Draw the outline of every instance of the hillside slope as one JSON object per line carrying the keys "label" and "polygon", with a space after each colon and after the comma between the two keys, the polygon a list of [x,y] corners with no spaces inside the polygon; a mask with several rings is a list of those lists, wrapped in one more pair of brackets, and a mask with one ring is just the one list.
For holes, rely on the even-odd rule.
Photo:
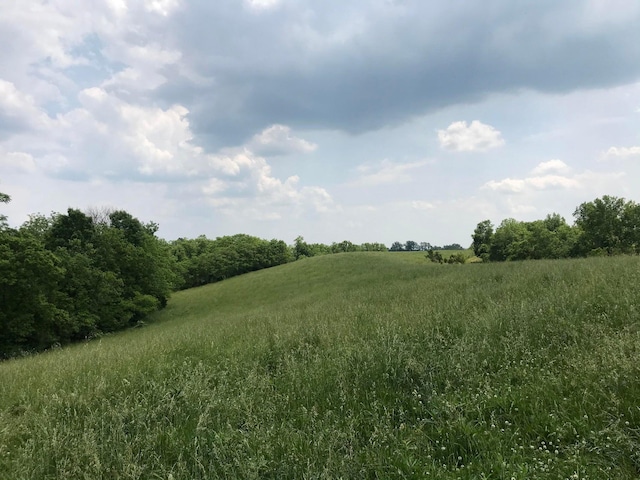
{"label": "hillside slope", "polygon": [[311,258],[176,294],[148,326],[69,348],[0,364],[0,478],[393,478],[637,478],[640,473],[640,293],[640,257],[469,265],[412,264],[393,253],[355,253]]}

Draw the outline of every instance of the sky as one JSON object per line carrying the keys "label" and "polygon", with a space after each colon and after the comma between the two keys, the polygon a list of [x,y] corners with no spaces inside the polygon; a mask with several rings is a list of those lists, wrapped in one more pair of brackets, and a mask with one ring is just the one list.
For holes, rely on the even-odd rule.
{"label": "sky", "polygon": [[158,235],[167,239],[223,236],[241,233],[291,242],[300,234],[308,242],[417,242],[470,244],[474,226],[487,218],[497,225],[506,217],[528,222],[558,212],[571,224],[576,206],[607,194],[640,202],[640,2],[636,0],[484,0],[314,0],[1,0],[0,13],[0,190],[13,198],[0,209],[16,227],[35,213],[65,212],[69,209],[124,209],[141,220],[159,223]]}

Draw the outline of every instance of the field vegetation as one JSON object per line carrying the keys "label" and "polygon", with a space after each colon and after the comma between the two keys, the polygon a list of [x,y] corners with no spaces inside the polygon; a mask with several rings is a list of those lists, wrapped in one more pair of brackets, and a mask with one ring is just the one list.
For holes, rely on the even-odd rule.
{"label": "field vegetation", "polygon": [[[308,243],[299,235],[291,246],[279,239],[266,240],[243,234],[208,239],[204,234],[194,239],[164,240],[155,236],[159,226],[153,222],[143,223],[125,211],[94,209],[84,212],[69,207],[66,214],[34,215],[18,229],[9,227],[6,216],[0,214],[0,360],[92,338],[138,325],[147,321],[150,314],[165,307],[171,292],[218,282],[229,278],[307,258],[331,254],[361,252],[391,252],[404,254],[403,260],[414,261],[414,254],[433,263],[463,264],[473,262],[543,259],[578,258],[640,253],[640,204],[620,198],[606,196],[581,204],[575,211],[575,225],[570,225],[558,214],[550,214],[543,220],[528,222],[506,219],[495,229],[489,220],[480,222],[471,236],[473,241],[468,252],[458,243],[438,247],[426,242],[394,242],[388,250],[384,244],[368,242],[358,245],[346,240],[330,244]],[[8,195],[0,193],[0,203],[11,201]]]}
{"label": "field vegetation", "polygon": [[453,265],[407,260],[414,253],[358,252],[308,258],[173,294],[165,309],[151,314],[146,326],[35,356],[0,362],[0,479],[83,478],[168,479],[253,478],[630,479],[640,477],[640,260],[638,256]]}

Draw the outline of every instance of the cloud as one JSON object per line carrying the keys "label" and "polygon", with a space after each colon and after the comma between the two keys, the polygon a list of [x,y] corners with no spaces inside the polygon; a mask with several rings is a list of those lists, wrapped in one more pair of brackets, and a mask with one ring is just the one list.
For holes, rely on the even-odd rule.
{"label": "cloud", "polygon": [[94,177],[104,177],[116,179],[130,176],[153,181],[172,175],[179,177],[194,175],[197,170],[198,160],[203,150],[192,142],[193,137],[187,117],[188,110],[180,105],[173,105],[166,108],[150,107],[132,104],[122,100],[116,95],[98,87],[81,90],[78,96],[79,107],[57,117],[41,137],[24,143],[25,148],[55,153],[68,159],[66,166],[59,170],[59,175]]}
{"label": "cloud", "polygon": [[[223,214],[244,215],[254,219],[270,219],[292,217],[309,212],[326,212],[336,207],[327,190],[317,186],[301,185],[298,175],[290,175],[284,179],[275,177],[266,158],[257,154],[246,146],[209,153],[194,138],[188,118],[189,111],[182,105],[172,105],[165,108],[136,105],[123,100],[115,93],[99,87],[91,87],[78,93],[79,107],[57,117],[38,130],[23,136],[21,151],[0,154],[0,166],[4,170],[22,174],[38,172],[58,179],[121,182],[131,178],[140,182],[182,184],[181,188]],[[311,151],[318,146],[292,135],[288,127],[277,125],[255,136],[252,145],[259,143],[266,150]],[[21,106],[30,104],[14,94],[9,100]]]}
{"label": "cloud", "polygon": [[501,193],[514,194],[519,194],[534,190],[541,191],[545,190],[572,189],[579,188],[581,185],[580,175],[567,176],[571,169],[565,162],[557,159],[539,163],[535,168],[531,170],[531,176],[524,178],[506,178],[498,181],[494,180],[485,183],[481,189],[489,190]]}
{"label": "cloud", "polygon": [[4,153],[0,152],[0,169],[5,172],[34,173],[37,169],[35,162],[32,156],[26,153],[20,152],[10,152]]}
{"label": "cloud", "polygon": [[259,11],[268,10],[277,7],[281,2],[281,0],[244,0],[244,5],[249,9]]}
{"label": "cloud", "polygon": [[180,0],[145,0],[145,6],[148,11],[153,12],[159,14],[163,16],[167,16],[170,14],[180,6]]}
{"label": "cloud", "polygon": [[556,212],[567,218],[571,217],[576,206],[591,199],[612,194],[619,195],[626,189],[628,184],[624,179],[629,176],[624,172],[600,171],[585,170],[578,173],[567,175],[548,175],[532,176],[521,178],[509,178],[487,182],[480,189],[479,196],[491,205],[484,218],[491,217],[497,224],[502,218],[513,217],[523,220],[533,220],[538,219],[551,212]]}
{"label": "cloud", "polygon": [[476,102],[496,93],[529,90],[554,93],[624,84],[634,81],[640,74],[640,47],[635,40],[640,9],[634,1],[608,11],[597,6],[601,2],[589,2],[579,5],[545,1],[529,9],[526,18],[510,2],[496,2],[489,15],[481,4],[460,8],[449,2],[421,3],[326,0],[320,7],[309,0],[286,2],[279,0],[257,0],[206,2],[187,2],[176,0],[147,0],[140,2],[95,0],[89,13],[69,0],[58,0],[32,7],[26,2],[14,2],[4,8],[0,24],[0,43],[13,45],[0,59],[0,77],[60,111],[68,111],[78,90],[95,85],[145,106],[181,105],[189,110],[192,130],[199,143],[211,150],[245,143],[256,132],[278,123],[296,130],[323,129],[360,133],[402,123],[423,114],[456,104]]}
{"label": "cloud", "polygon": [[549,161],[540,163],[538,166],[533,169],[531,173],[535,175],[540,175],[545,174],[549,172],[566,173],[571,170],[567,164],[560,160],[555,159]]}
{"label": "cloud", "polygon": [[[320,7],[309,0],[284,3],[256,22],[255,9],[243,8],[241,2],[196,2],[180,14],[181,30],[167,29],[170,42],[186,54],[181,64],[216,83],[191,100],[193,82],[175,75],[172,88],[158,93],[173,95],[192,112],[195,134],[207,132],[208,141],[240,143],[250,133],[277,122],[298,129],[320,128],[360,133],[406,122],[411,118],[456,104],[477,102],[495,93],[529,90],[556,93],[630,83],[640,75],[640,51],[636,32],[640,9],[629,1],[614,14],[596,13],[590,1],[584,4],[543,2],[531,7],[524,18],[519,8],[508,2],[496,2],[489,13],[483,5],[470,5],[462,9],[450,2],[376,2],[327,0]],[[270,7],[274,2],[253,0],[254,6]],[[207,45],[206,51],[197,47]]]}
{"label": "cloud", "polygon": [[43,111],[39,109],[33,97],[21,91],[11,82],[6,81],[0,78],[0,140],[4,136],[23,131],[32,131],[46,127],[50,123],[48,117]]}
{"label": "cloud", "polygon": [[486,183],[482,187],[483,189],[487,189],[503,193],[519,193],[524,191],[527,185],[526,179],[517,179],[507,178],[499,181],[493,180]]}
{"label": "cloud", "polygon": [[313,186],[299,186],[300,177],[293,175],[283,181],[273,176],[271,168],[264,158],[256,156],[248,150],[233,156],[212,157],[210,164],[215,169],[220,169],[224,176],[210,178],[202,188],[201,192],[208,203],[227,215],[239,215],[258,220],[274,220],[302,215],[306,212],[324,213],[332,210],[336,207],[331,196],[324,188]]}
{"label": "cloud", "polygon": [[414,201],[412,202],[411,203],[411,207],[416,210],[429,211],[434,209],[437,207],[433,203],[424,201]]}
{"label": "cloud", "polygon": [[502,193],[521,193],[531,189],[538,190],[561,189],[568,189],[580,187],[580,183],[577,179],[573,178],[556,175],[545,175],[541,176],[535,176],[522,179],[516,179],[508,178],[498,181],[492,180],[484,184],[483,188]]}
{"label": "cloud", "polygon": [[265,129],[260,133],[254,136],[246,146],[257,154],[270,156],[275,155],[283,155],[301,153],[309,153],[315,151],[318,145],[303,139],[294,136],[290,127],[283,125],[275,124]]}
{"label": "cloud", "polygon": [[[536,2],[523,17],[520,7],[505,0],[461,7],[454,2],[263,0],[186,1],[182,0],[92,0],[89,6],[68,0],[42,2],[5,2],[0,9],[0,44],[8,46],[0,57],[0,172],[8,189],[20,185],[41,201],[30,209],[36,211],[57,201],[63,206],[119,198],[145,209],[150,218],[166,210],[175,214],[158,220],[171,223],[179,234],[201,234],[203,222],[210,222],[210,233],[218,234],[224,228],[246,231],[263,222],[241,222],[241,218],[284,220],[270,234],[303,233],[301,224],[328,237],[331,228],[338,236],[343,225],[334,219],[314,225],[319,216],[332,217],[355,201],[379,205],[383,201],[405,203],[393,210],[380,209],[361,222],[358,212],[345,220],[376,226],[381,236],[392,230],[385,222],[393,215],[393,229],[416,224],[411,215],[437,218],[442,200],[476,189],[478,175],[491,182],[458,212],[470,213],[479,200],[486,200],[473,216],[512,200],[519,208],[549,197],[563,202],[597,192],[631,194],[639,165],[626,162],[627,183],[605,173],[570,169],[558,161],[543,162],[530,172],[512,176],[494,169],[511,164],[508,157],[530,130],[552,129],[558,136],[530,138],[522,158],[551,158],[572,143],[575,158],[590,159],[596,138],[616,138],[606,145],[630,145],[608,151],[608,158],[632,158],[635,154],[634,132],[622,125],[598,124],[597,135],[582,124],[597,116],[631,124],[628,98],[637,98],[640,76],[640,44],[636,41],[640,10],[639,2],[622,2],[612,9],[603,2]],[[436,140],[423,134],[443,127],[442,148],[454,151],[491,151],[495,161],[483,166],[473,162],[427,170],[419,160]],[[304,164],[284,160],[272,165],[272,156],[310,154]],[[477,121],[450,124],[452,120],[476,118],[495,123],[500,130]],[[444,214],[438,228],[448,232],[450,217]],[[505,140],[509,139],[509,152],[496,150]],[[376,189],[347,187],[385,187],[384,201]],[[371,226],[353,235],[367,235]],[[389,158],[374,164],[370,158]],[[18,209],[19,197],[9,207]]]}
{"label": "cloud", "polygon": [[428,160],[405,163],[395,163],[385,159],[377,165],[365,164],[358,166],[357,171],[362,175],[357,179],[347,185],[361,187],[371,187],[386,184],[394,184],[411,182],[412,178],[411,171],[432,163]]}
{"label": "cloud", "polygon": [[475,120],[469,125],[464,121],[453,122],[446,130],[438,130],[438,137],[441,148],[448,150],[460,152],[487,151],[487,150],[503,146],[505,142],[502,137],[500,132],[493,127]]}
{"label": "cloud", "polygon": [[603,159],[617,158],[621,158],[640,157],[640,146],[635,146],[631,147],[610,147],[603,155]]}
{"label": "cloud", "polygon": [[598,185],[611,185],[611,182],[625,176],[625,172],[595,172],[588,170],[579,173],[571,174],[572,169],[564,162],[558,159],[539,163],[531,172],[530,176],[523,178],[507,178],[500,180],[489,180],[480,189],[506,194],[525,194],[539,191],[589,189]]}

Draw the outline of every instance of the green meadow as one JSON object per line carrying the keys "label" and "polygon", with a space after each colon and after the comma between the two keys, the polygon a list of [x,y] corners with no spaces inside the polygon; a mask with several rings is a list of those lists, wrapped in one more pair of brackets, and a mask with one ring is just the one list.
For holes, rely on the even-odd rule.
{"label": "green meadow", "polygon": [[0,479],[23,479],[402,478],[468,479],[632,479],[640,477],[640,256],[485,264],[443,265],[427,262],[423,255],[362,252],[310,258],[173,294],[166,309],[151,316],[145,326],[74,346],[0,363]]}

